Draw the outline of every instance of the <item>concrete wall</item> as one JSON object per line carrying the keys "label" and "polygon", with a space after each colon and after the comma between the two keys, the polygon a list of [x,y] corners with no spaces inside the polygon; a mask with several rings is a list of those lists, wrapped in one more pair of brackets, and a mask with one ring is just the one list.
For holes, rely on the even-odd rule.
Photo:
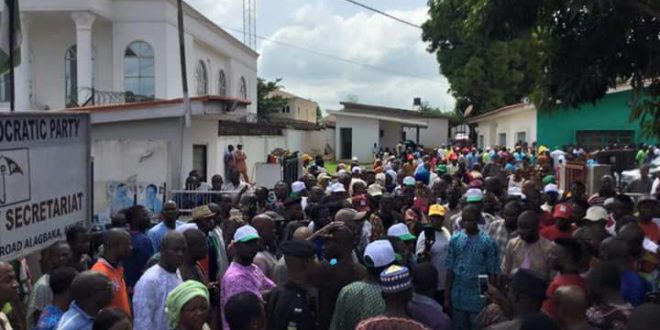
{"label": "concrete wall", "polygon": [[513,148],[518,141],[516,137],[518,132],[525,132],[526,138],[526,142],[531,143],[537,140],[537,133],[536,110],[534,109],[520,111],[514,110],[501,113],[485,119],[478,121],[477,134],[477,141],[479,141],[479,136],[483,135],[484,147],[491,147],[495,145],[500,145],[499,137],[502,133],[506,134],[506,147]]}
{"label": "concrete wall", "polygon": [[[278,111],[271,114],[273,116],[279,118],[285,118],[295,120],[305,121],[313,123],[316,123],[316,110],[318,105],[315,102],[298,98],[290,98],[284,108]],[[289,112],[286,112],[285,109],[288,105]]]}
{"label": "concrete wall", "polygon": [[234,147],[238,144],[243,144],[247,157],[248,173],[252,181],[254,173],[255,164],[265,162],[268,154],[275,148],[285,148],[286,140],[285,136],[220,136],[218,139],[218,153],[219,159],[216,173],[221,174],[224,178],[224,169],[225,169],[223,157],[228,145],[233,145]]}
{"label": "concrete wall", "polygon": [[391,150],[395,149],[397,145],[401,139],[402,126],[400,123],[381,121],[379,123],[379,128],[384,134],[379,140],[379,147],[383,149],[388,148]]}
{"label": "concrete wall", "polygon": [[[427,147],[431,147],[436,148],[448,142],[449,123],[447,119],[439,118],[426,118],[420,119],[416,118],[415,120],[426,122],[428,124],[428,128],[420,128],[419,133],[420,141],[417,142]],[[409,140],[416,141],[416,127],[405,127],[406,137]]]}
{"label": "concrete wall", "polygon": [[[332,150],[335,150],[335,132],[334,128],[327,128],[316,131],[305,131],[304,137],[305,145],[305,151],[311,155],[325,155],[325,151],[328,145]],[[331,156],[334,157],[335,156],[333,151]]]}
{"label": "concrete wall", "polygon": [[358,157],[360,161],[364,161],[369,162],[373,160],[372,150],[373,148],[373,143],[379,141],[379,121],[376,119],[370,119],[351,117],[337,116],[336,123],[335,151],[336,159],[341,159],[342,152],[341,137],[341,128],[352,128],[352,156]]}

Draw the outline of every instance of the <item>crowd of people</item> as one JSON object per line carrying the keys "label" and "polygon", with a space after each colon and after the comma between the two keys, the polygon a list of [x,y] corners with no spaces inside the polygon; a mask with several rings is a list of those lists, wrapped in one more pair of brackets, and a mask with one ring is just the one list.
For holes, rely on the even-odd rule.
{"label": "crowd of people", "polygon": [[[232,185],[228,189],[218,174],[210,182],[219,195],[209,204],[195,205],[189,220],[181,216],[177,202],[165,202],[155,224],[144,206],[135,205],[118,213],[98,244],[94,244],[86,227],[70,226],[64,240],[43,251],[42,267],[46,272],[33,283],[9,263],[0,263],[0,327],[4,329],[114,329],[196,330],[209,329],[253,330],[308,329],[557,329],[568,330],[609,329],[656,330],[660,321],[660,275],[658,247],[660,240],[660,188],[634,200],[619,189],[610,175],[601,177],[598,191],[587,197],[584,182],[574,181],[566,191],[560,191],[554,167],[563,157],[582,157],[575,153],[519,144],[514,150],[465,147],[443,147],[429,152],[417,147],[380,153],[373,164],[339,163],[334,174],[327,170],[322,157],[306,160],[305,173],[293,183],[278,182],[274,187],[255,186],[240,180],[241,173],[233,167],[226,176]],[[224,158],[233,161],[242,159],[228,153]],[[653,157],[644,156],[642,167]]]}

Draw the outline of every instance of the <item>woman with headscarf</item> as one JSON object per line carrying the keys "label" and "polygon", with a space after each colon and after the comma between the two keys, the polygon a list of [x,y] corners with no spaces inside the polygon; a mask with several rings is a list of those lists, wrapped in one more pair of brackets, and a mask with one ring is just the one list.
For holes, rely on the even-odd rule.
{"label": "woman with headscarf", "polygon": [[206,330],[210,329],[206,322],[208,318],[209,306],[209,292],[205,285],[197,281],[189,280],[179,285],[168,294],[165,308],[170,321],[170,329],[175,330]]}

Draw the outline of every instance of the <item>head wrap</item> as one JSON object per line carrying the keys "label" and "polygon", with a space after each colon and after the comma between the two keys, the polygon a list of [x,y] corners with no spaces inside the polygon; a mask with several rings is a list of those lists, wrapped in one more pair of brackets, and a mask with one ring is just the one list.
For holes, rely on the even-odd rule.
{"label": "head wrap", "polygon": [[180,314],[184,305],[195,297],[202,297],[209,303],[209,292],[205,285],[197,281],[189,280],[180,284],[169,293],[167,297],[165,309],[170,321],[170,327],[174,329],[178,326],[180,319]]}

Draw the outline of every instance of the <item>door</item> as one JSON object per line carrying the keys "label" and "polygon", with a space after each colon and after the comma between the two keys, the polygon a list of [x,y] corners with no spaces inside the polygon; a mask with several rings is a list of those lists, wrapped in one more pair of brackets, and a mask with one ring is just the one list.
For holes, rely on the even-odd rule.
{"label": "door", "polygon": [[352,128],[340,128],[340,136],[341,154],[341,158],[344,159],[351,159],[352,157]]}
{"label": "door", "polygon": [[200,182],[205,182],[207,174],[207,145],[193,145],[193,170],[196,170],[200,176]]}

